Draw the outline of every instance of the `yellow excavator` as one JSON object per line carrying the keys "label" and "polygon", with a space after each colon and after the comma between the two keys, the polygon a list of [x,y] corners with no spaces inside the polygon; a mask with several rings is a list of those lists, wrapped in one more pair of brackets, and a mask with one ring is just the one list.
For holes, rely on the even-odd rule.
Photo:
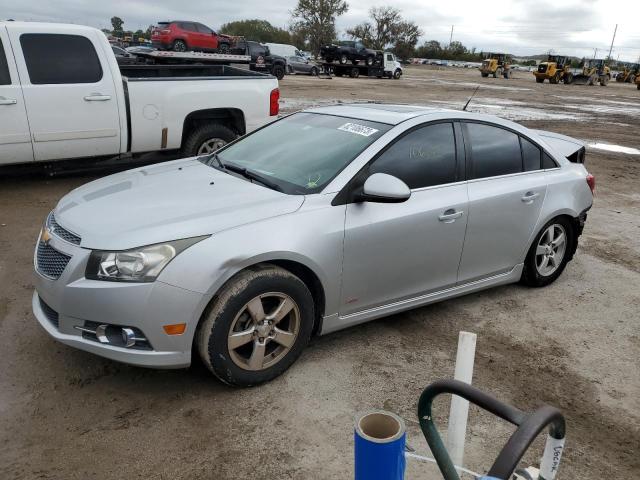
{"label": "yellow excavator", "polygon": [[487,53],[479,69],[482,77],[487,77],[491,75],[495,78],[501,76],[508,79],[512,77],[512,72],[508,57],[508,55],[503,53]]}
{"label": "yellow excavator", "polygon": [[624,64],[623,70],[619,72],[615,78],[617,82],[624,83],[634,83],[639,74],[640,70],[640,64],[636,63],[637,64]]}
{"label": "yellow excavator", "polygon": [[567,56],[549,55],[546,62],[542,62],[538,65],[537,70],[533,72],[537,83],[543,83],[546,78],[551,84],[558,84],[561,80],[566,84],[572,83],[573,79],[573,74],[570,67],[570,60]]}
{"label": "yellow excavator", "polygon": [[609,66],[607,66],[604,59],[593,59],[589,60],[586,60],[584,64],[582,74],[574,75],[572,83],[580,85],[594,85],[598,83],[602,86],[606,86],[611,78],[611,74]]}

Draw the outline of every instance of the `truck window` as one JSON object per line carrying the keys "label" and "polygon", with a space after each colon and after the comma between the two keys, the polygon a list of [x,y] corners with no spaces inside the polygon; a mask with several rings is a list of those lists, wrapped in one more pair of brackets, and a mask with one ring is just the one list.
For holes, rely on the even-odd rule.
{"label": "truck window", "polygon": [[2,42],[0,38],[0,85],[6,85],[11,84],[11,80],[7,60]]}
{"label": "truck window", "polygon": [[89,38],[77,35],[53,34],[24,34],[20,36],[20,40],[30,80],[33,85],[46,84],[66,84],[95,83],[101,81],[103,73],[98,56]]}

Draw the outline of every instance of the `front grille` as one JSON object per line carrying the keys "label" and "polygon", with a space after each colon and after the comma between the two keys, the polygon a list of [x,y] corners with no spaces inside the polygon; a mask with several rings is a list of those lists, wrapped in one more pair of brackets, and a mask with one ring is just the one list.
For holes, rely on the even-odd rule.
{"label": "front grille", "polygon": [[69,231],[57,223],[57,222],[52,211],[47,219],[47,225],[51,233],[64,240],[70,243],[77,245],[81,244],[81,237]]}
{"label": "front grille", "polygon": [[72,258],[56,250],[49,245],[41,242],[38,242],[36,254],[36,264],[38,272],[51,279],[58,279],[62,274],[70,260]]}
{"label": "front grille", "polygon": [[43,312],[52,325],[57,329],[59,328],[59,314],[48,305],[39,297],[40,306]]}

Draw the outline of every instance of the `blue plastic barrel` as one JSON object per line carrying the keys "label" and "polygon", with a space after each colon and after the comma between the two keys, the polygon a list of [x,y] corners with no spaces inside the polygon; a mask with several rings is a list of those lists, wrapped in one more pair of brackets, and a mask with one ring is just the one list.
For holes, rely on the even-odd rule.
{"label": "blue plastic barrel", "polygon": [[355,480],[403,480],[405,471],[405,458],[404,454],[406,439],[406,430],[403,420],[393,413],[381,411],[374,411],[358,416],[356,420],[354,432],[355,452]]}

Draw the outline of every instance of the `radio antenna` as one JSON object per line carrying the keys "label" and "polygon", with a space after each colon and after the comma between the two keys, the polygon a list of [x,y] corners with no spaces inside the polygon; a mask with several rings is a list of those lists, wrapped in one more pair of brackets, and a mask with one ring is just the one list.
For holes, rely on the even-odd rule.
{"label": "radio antenna", "polygon": [[462,110],[465,111],[478,90],[480,86],[481,85],[478,85],[464,106]]}

